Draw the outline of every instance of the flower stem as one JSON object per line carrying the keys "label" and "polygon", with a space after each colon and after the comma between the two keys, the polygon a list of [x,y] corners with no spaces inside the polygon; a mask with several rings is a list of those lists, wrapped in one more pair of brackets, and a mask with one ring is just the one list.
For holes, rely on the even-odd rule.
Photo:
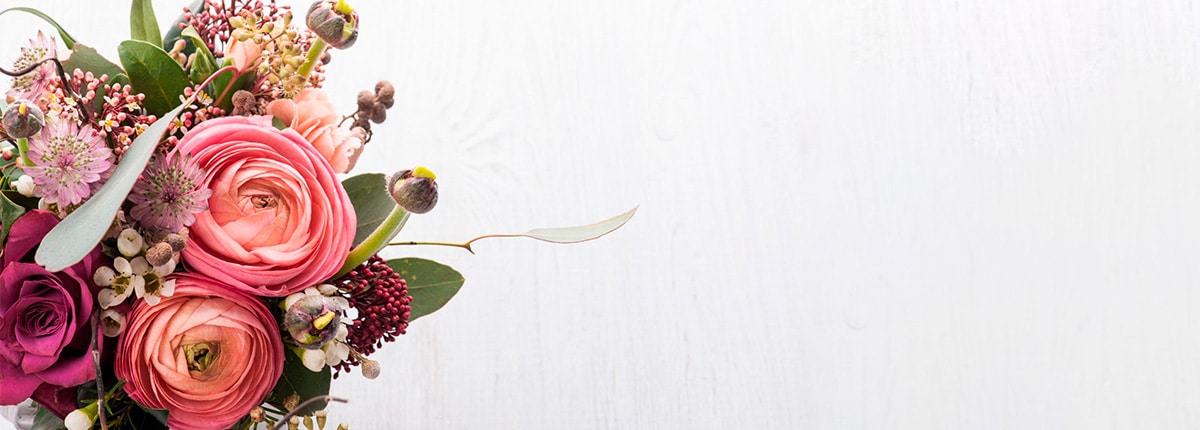
{"label": "flower stem", "polygon": [[357,246],[352,249],[341,269],[330,279],[335,279],[346,274],[388,245],[389,241],[403,228],[410,216],[409,212],[400,205],[396,205],[391,212],[375,230]]}
{"label": "flower stem", "polygon": [[463,248],[474,254],[474,252],[470,245],[470,242],[464,243],[436,242],[424,242],[410,241],[408,242],[396,242],[388,243],[387,246],[421,245],[436,246],[458,247]]}
{"label": "flower stem", "polygon": [[28,139],[26,138],[18,138],[16,143],[19,150],[22,162],[24,166],[33,166],[32,162],[29,158],[27,154],[29,150]]}
{"label": "flower stem", "polygon": [[315,39],[306,56],[306,60],[300,67],[297,72],[302,77],[306,79],[322,55],[327,45],[325,41],[319,38]]}

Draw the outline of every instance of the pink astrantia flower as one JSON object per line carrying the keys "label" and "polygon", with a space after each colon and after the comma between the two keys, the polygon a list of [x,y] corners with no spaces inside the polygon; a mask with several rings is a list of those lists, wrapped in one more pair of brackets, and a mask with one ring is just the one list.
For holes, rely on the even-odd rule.
{"label": "pink astrantia flower", "polygon": [[66,206],[80,203],[99,188],[100,182],[112,167],[112,151],[106,146],[102,135],[89,125],[80,127],[72,120],[48,118],[47,125],[40,133],[29,139],[29,154],[34,165],[23,167],[24,172],[32,177],[35,183],[34,194],[50,203]]}
{"label": "pink astrantia flower", "polygon": [[157,156],[135,184],[128,199],[135,205],[130,212],[130,216],[144,227],[168,229],[173,232],[178,232],[194,223],[196,214],[207,210],[207,201],[213,192],[202,185],[204,170],[199,167],[186,155],[177,153],[170,156]]}
{"label": "pink astrantia flower", "polygon": [[[47,63],[28,73],[15,78],[10,89],[6,93],[7,98],[15,100],[22,99],[37,102],[54,78],[56,70],[54,64]],[[48,37],[39,31],[36,39],[30,39],[30,46],[21,48],[21,54],[13,65],[14,70],[23,70],[39,62],[49,58],[57,58],[56,43],[52,37]]]}

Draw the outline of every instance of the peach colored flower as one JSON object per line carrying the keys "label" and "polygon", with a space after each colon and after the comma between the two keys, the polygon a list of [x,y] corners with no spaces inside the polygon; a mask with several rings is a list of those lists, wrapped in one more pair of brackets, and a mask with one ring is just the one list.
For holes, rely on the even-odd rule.
{"label": "peach colored flower", "polygon": [[281,99],[273,101],[267,106],[267,112],[301,134],[331,165],[336,172],[343,173],[353,167],[353,162],[363,144],[361,130],[352,131],[338,127],[339,117],[333,105],[324,93],[316,89],[308,88],[301,91],[292,99]]}
{"label": "peach colored flower", "polygon": [[356,229],[356,215],[348,196],[329,164],[292,129],[277,130],[267,116],[227,117],[205,121],[187,134],[178,144],[177,150],[192,154],[193,159],[206,173],[201,183],[214,192],[207,202],[208,210],[197,214],[195,223],[190,227],[189,241],[182,254],[184,262],[190,271],[221,279],[236,288],[252,294],[277,297],[285,296],[326,280],[340,268],[350,250]]}
{"label": "peach colored flower", "polygon": [[131,398],[145,407],[169,410],[168,426],[174,429],[202,429],[227,428],[262,402],[275,385],[283,370],[284,352],[277,324],[261,300],[228,287],[217,281],[195,274],[179,274],[176,279],[176,293],[154,306],[138,301],[127,317],[127,325],[118,345],[114,366],[115,376],[126,381],[124,388]]}
{"label": "peach colored flower", "polygon": [[262,51],[262,47],[255,43],[239,41],[233,38],[226,50],[226,57],[231,59],[239,74],[256,69],[258,59]]}

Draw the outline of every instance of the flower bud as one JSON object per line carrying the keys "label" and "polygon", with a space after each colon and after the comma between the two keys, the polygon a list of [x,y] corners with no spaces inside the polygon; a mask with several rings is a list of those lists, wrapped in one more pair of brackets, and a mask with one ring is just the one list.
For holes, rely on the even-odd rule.
{"label": "flower bud", "polygon": [[163,242],[159,242],[146,250],[145,256],[148,263],[152,266],[156,267],[165,265],[170,262],[174,255],[174,252],[170,244]]}
{"label": "flower bud", "polygon": [[100,324],[103,334],[107,337],[117,337],[122,333],[125,326],[126,320],[125,315],[113,309],[105,309],[100,316]]}
{"label": "flower bud", "polygon": [[7,134],[14,138],[27,138],[40,132],[45,123],[45,118],[43,112],[34,104],[24,100],[19,100],[14,103],[3,113],[2,122],[4,128]]}
{"label": "flower bud", "polygon": [[83,408],[77,409],[68,414],[64,419],[64,426],[69,430],[87,430],[91,428],[95,422],[98,416],[98,403],[94,402]]}
{"label": "flower bud", "polygon": [[406,170],[398,172],[389,178],[388,189],[393,199],[402,207],[411,213],[422,214],[429,212],[436,205],[438,197],[436,177],[429,169],[422,167],[418,167],[413,170]]}
{"label": "flower bud", "polygon": [[289,306],[284,318],[284,325],[289,333],[299,346],[308,349],[316,349],[332,340],[341,324],[341,308],[336,301],[327,298],[318,294],[305,296]]}
{"label": "flower bud", "polygon": [[389,81],[381,80],[375,85],[375,95],[379,103],[383,104],[387,108],[391,108],[394,103],[394,86]]}
{"label": "flower bud", "polygon": [[126,257],[132,257],[136,256],[141,252],[144,244],[143,236],[134,229],[130,228],[126,228],[119,233],[117,240],[117,247],[119,252]]}
{"label": "flower bud", "polygon": [[360,357],[360,368],[364,377],[368,379],[375,379],[381,374],[381,366],[377,361],[363,357]]}
{"label": "flower bud", "polygon": [[330,46],[337,49],[345,49],[350,47],[355,43],[358,36],[358,14],[346,4],[344,0],[331,1],[327,0],[318,0],[311,5],[307,15],[306,21],[307,27]]}

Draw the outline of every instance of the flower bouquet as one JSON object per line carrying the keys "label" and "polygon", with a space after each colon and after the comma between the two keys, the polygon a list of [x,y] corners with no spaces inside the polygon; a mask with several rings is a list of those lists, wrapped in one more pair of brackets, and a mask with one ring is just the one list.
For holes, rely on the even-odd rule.
{"label": "flower bouquet", "polygon": [[635,210],[591,225],[482,236],[464,243],[391,242],[412,214],[428,213],[439,200],[435,174],[420,165],[393,173],[348,175],[395,103],[395,89],[384,80],[355,96],[353,113],[342,115],[322,89],[331,50],[351,48],[357,38],[360,15],[344,1],[319,0],[303,13],[303,23],[293,22],[293,11],[270,0],[196,0],[163,35],[148,0],[132,0],[130,39],[118,45],[118,61],[107,59],[36,9],[17,7],[0,12],[31,14],[54,26],[58,37],[36,34],[5,74],[14,78],[1,106],[0,154],[0,405],[21,405],[37,412],[15,424],[23,428],[163,428],[189,429],[326,427],[328,402],[343,400],[328,395],[332,379],[358,368],[364,378],[375,378],[381,367],[370,355],[405,332],[409,322],[439,309],[463,286],[464,278],[452,268],[423,258],[382,259],[377,253],[390,245],[450,245],[470,250],[472,242],[487,237],[527,237],[561,244],[590,240],[621,227]]}

